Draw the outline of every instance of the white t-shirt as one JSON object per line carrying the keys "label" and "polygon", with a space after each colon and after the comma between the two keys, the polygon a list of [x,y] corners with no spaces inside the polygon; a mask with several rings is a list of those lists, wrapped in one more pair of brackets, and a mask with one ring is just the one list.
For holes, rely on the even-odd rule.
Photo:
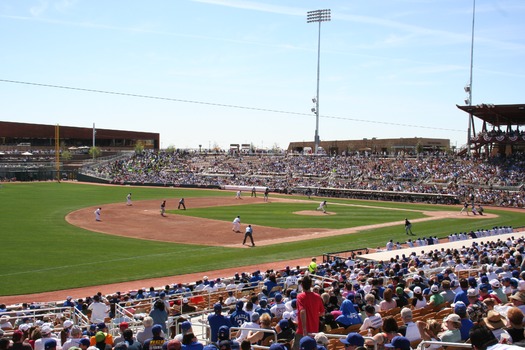
{"label": "white t-shirt", "polygon": [[383,325],[383,321],[380,314],[376,313],[375,315],[371,316],[365,318],[361,327],[360,326],[360,331],[369,329],[370,328],[378,329],[379,328]]}
{"label": "white t-shirt", "polygon": [[92,311],[91,318],[91,322],[93,323],[97,323],[104,322],[105,318],[108,317],[109,308],[106,304],[99,302],[93,302],[93,303],[89,305],[88,309]]}
{"label": "white t-shirt", "polygon": [[261,328],[259,324],[258,323],[250,322],[246,322],[241,325],[241,327],[240,334],[238,338],[236,338],[236,341],[240,343],[247,338],[248,335],[250,331],[242,328],[255,328],[259,329]]}

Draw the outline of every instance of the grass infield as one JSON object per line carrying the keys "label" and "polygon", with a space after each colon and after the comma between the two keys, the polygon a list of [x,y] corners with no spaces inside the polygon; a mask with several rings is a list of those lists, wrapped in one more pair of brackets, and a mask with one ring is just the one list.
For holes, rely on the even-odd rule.
{"label": "grass infield", "polygon": [[[345,235],[246,249],[213,247],[157,242],[120,237],[87,231],[68,224],[64,218],[69,212],[85,207],[125,201],[126,193],[133,192],[133,200],[160,199],[177,200],[181,197],[217,197],[232,196],[232,192],[170,188],[148,188],[121,186],[100,186],[83,184],[46,182],[42,183],[5,183],[0,186],[0,234],[2,265],[0,272],[0,296],[25,294],[56,290],[207,271],[267,262],[274,262],[356,248],[383,246],[390,239],[406,241],[403,225],[388,227]],[[229,223],[234,215],[241,215],[244,222],[283,228],[328,228],[335,229],[403,220],[407,215],[412,219],[425,217],[421,211],[461,210],[459,206],[451,207],[401,203],[328,199],[328,209],[338,215],[314,216],[295,215],[297,211],[314,210],[321,199],[315,198],[309,203],[272,203],[268,205],[223,206],[188,210],[177,214],[219,219]],[[504,225],[523,226],[523,213],[489,210],[500,217],[477,220],[449,219],[421,222],[414,225],[413,230],[420,236],[436,235],[442,237],[451,233]],[[409,215],[394,208],[412,210]]]}

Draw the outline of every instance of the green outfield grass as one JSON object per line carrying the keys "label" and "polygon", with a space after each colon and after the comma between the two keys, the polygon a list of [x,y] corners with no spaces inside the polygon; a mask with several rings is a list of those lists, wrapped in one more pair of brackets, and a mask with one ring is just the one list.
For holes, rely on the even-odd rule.
{"label": "green outfield grass", "polygon": [[[16,295],[165,276],[207,271],[238,266],[291,259],[354,248],[383,246],[390,239],[402,241],[406,239],[402,225],[367,231],[355,234],[245,249],[198,246],[137,240],[91,232],[68,224],[64,218],[69,212],[85,207],[125,201],[126,194],[132,191],[134,200],[157,199],[177,200],[181,197],[211,197],[232,196],[231,192],[203,190],[190,190],[174,188],[153,188],[100,186],[68,183],[33,183],[3,184],[0,188],[0,235],[2,263],[0,274],[0,295]],[[243,222],[278,227],[307,227],[336,228],[358,226],[393,221],[400,221],[407,217],[414,219],[424,216],[420,210],[460,210],[459,206],[449,207],[387,202],[330,200],[328,211],[334,211],[338,215],[314,216],[299,216],[292,213],[296,211],[316,209],[320,198],[314,198],[310,203],[277,203],[192,209],[176,214],[222,219],[229,223],[235,215],[242,215]],[[473,220],[450,219],[417,223],[412,227],[419,236],[437,235],[444,236],[450,233],[500,225],[523,226],[523,213],[495,211],[500,217],[493,219]],[[371,208],[341,205],[335,203],[365,205]],[[398,211],[391,208],[398,208],[417,211]]]}

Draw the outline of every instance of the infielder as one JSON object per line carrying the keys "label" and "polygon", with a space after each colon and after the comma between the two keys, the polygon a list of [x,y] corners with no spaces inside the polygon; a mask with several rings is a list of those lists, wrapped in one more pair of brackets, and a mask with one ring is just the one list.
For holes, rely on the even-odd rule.
{"label": "infielder", "polygon": [[242,190],[241,192],[240,190],[236,192],[235,200],[236,199],[243,199],[241,198],[241,194]]}
{"label": "infielder", "polygon": [[324,202],[321,202],[319,206],[316,210],[322,210],[324,214],[325,212],[326,214],[327,201],[322,201]]}
{"label": "infielder", "polygon": [[165,216],[165,210],[166,204],[166,200],[164,200],[161,204],[160,208],[161,214],[160,212],[161,216]]}
{"label": "infielder", "polygon": [[128,203],[125,205],[130,206],[132,205],[131,194],[132,193],[129,193],[126,198],[127,202]]}
{"label": "infielder", "polygon": [[264,192],[264,202],[268,202],[269,194],[269,187],[266,187],[266,188]]}
{"label": "infielder", "polygon": [[240,216],[238,216],[233,220],[233,224],[232,231],[233,231],[237,233],[240,233],[240,225],[241,223]]}
{"label": "infielder", "polygon": [[94,212],[95,216],[95,220],[97,221],[101,221],[101,207],[97,208]]}

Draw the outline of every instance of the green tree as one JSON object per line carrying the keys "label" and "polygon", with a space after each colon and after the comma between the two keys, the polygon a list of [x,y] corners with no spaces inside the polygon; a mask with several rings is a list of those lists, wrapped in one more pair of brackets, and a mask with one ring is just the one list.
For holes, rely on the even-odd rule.
{"label": "green tree", "polygon": [[68,150],[66,149],[61,152],[60,157],[64,160],[71,160],[72,158],[72,153]]}
{"label": "green tree", "polygon": [[89,149],[89,154],[92,158],[96,158],[100,157],[101,153],[102,153],[100,149],[98,147],[94,146]]}
{"label": "green tree", "polygon": [[416,153],[419,154],[423,152],[423,146],[419,140],[418,143],[416,145]]}
{"label": "green tree", "polygon": [[144,145],[143,142],[139,141],[135,144],[135,153],[138,154],[143,153],[144,149]]}

